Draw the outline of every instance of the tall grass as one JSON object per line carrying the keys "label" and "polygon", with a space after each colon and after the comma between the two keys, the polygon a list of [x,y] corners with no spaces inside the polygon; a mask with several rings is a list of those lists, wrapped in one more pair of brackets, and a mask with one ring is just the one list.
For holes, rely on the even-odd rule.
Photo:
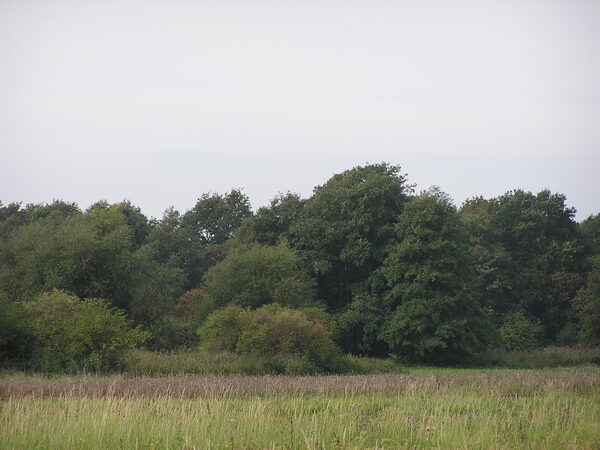
{"label": "tall grass", "polygon": [[290,356],[280,356],[270,357],[247,354],[237,354],[225,352],[217,353],[204,351],[184,350],[161,352],[153,352],[145,350],[134,350],[129,353],[126,358],[125,372],[131,375],[166,375],[189,374],[204,375],[208,374],[221,375],[253,375],[276,374],[297,375],[327,373],[348,374],[399,373],[403,371],[402,367],[390,359],[383,359],[348,356],[338,357],[327,367],[318,367],[306,360]]}
{"label": "tall grass", "polygon": [[[144,350],[133,350],[126,357],[125,372],[131,375],[160,375],[193,374],[201,375],[212,374],[247,375],[276,374],[296,375],[333,373],[338,374],[367,374],[421,372],[440,372],[440,368],[407,367],[391,359],[359,357],[348,355],[339,357],[327,367],[316,367],[308,361],[289,356],[273,357],[227,353],[216,353],[203,351],[185,350],[162,352],[155,352]],[[600,365],[600,348],[592,349],[560,347],[548,347],[543,349],[526,351],[507,351],[491,350],[474,356],[469,366],[489,369],[495,368],[510,369],[533,369]],[[453,372],[461,372],[460,367],[446,369]]]}
{"label": "tall grass", "polygon": [[291,449],[368,448],[598,448],[600,444],[600,371],[596,369],[480,374],[283,377],[279,376],[253,377],[68,378],[55,380],[11,377],[0,380],[0,448],[96,448],[100,449],[133,448],[287,448]]}
{"label": "tall grass", "polygon": [[477,366],[494,367],[499,367],[519,369],[535,369],[557,367],[570,367],[588,365],[600,365],[600,348],[549,347],[536,350],[522,351],[507,351],[491,350],[480,354],[475,357],[474,362]]}

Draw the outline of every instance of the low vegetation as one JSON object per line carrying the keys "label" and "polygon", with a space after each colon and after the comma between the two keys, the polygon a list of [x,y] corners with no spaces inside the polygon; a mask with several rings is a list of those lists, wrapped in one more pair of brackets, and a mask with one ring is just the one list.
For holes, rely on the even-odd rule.
{"label": "low vegetation", "polygon": [[0,446],[7,448],[241,448],[309,449],[334,448],[467,448],[472,449],[515,448],[597,448],[600,444],[600,400],[596,394],[600,389],[600,369],[587,369],[454,374],[286,377],[162,377],[158,378],[96,377],[49,379],[11,376],[0,379]]}
{"label": "low vegetation", "polygon": [[252,212],[249,199],[239,188],[225,194],[205,194],[184,214],[169,207],[161,219],[148,219],[139,208],[127,201],[113,204],[101,200],[83,211],[75,204],[57,200],[50,204],[0,204],[0,368],[50,374],[107,373],[152,374],[343,374],[401,372],[408,366],[531,368],[597,365],[600,340],[600,214],[577,223],[574,208],[566,204],[566,196],[546,190],[535,193],[513,190],[490,200],[474,196],[457,209],[451,198],[436,187],[417,193],[399,167],[384,162],[356,167],[334,175],[305,199],[293,193],[279,194],[270,204]]}

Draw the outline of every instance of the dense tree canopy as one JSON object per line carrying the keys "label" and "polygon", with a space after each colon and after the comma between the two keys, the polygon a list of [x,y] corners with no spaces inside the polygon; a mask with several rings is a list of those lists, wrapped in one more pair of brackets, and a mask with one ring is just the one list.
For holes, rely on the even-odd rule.
{"label": "dense tree canopy", "polygon": [[341,310],[352,302],[352,288],[366,280],[385,258],[387,246],[394,237],[394,225],[408,199],[411,189],[407,184],[405,175],[400,173],[400,167],[383,163],[354,168],[334,176],[325,184],[316,188],[312,197],[307,200],[302,217],[290,228],[290,244],[300,251],[317,280],[319,298],[324,300],[332,310]]}
{"label": "dense tree canopy", "polygon": [[461,210],[461,216],[469,234],[470,243],[481,285],[481,295],[485,304],[493,310],[495,322],[499,325],[504,321],[504,316],[521,311],[529,320],[542,322],[544,343],[557,343],[561,340],[572,341],[575,336],[568,336],[569,322],[573,317],[571,302],[582,285],[585,277],[585,249],[574,219],[574,208],[567,207],[563,195],[544,190],[537,194],[516,190],[490,200],[476,198],[465,202]]}
{"label": "dense tree canopy", "polygon": [[486,343],[486,320],[474,290],[476,279],[470,261],[465,234],[456,211],[449,198],[438,190],[433,190],[424,193],[413,199],[401,214],[396,227],[397,241],[381,270],[388,286],[384,299],[385,307],[390,313],[382,331],[382,336],[393,352],[408,359],[434,362],[458,360],[484,347]]}
{"label": "dense tree canopy", "polygon": [[299,306],[311,304],[314,299],[314,282],[304,270],[301,259],[291,250],[286,246],[282,244],[276,247],[255,244],[233,249],[226,258],[209,269],[204,278],[204,285],[206,293],[218,308],[230,304],[246,307],[258,307],[265,304],[274,303],[290,306]]}
{"label": "dense tree canopy", "polygon": [[[294,193],[280,194],[253,215],[248,197],[238,188],[224,194],[201,194],[192,209],[182,212],[169,207],[160,219],[148,219],[139,208],[127,200],[114,204],[101,200],[82,211],[76,204],[58,200],[48,204],[0,203],[0,360],[28,359],[41,345],[30,328],[44,317],[41,307],[49,295],[65,321],[69,314],[80,314],[82,327],[100,326],[125,332],[130,319],[149,333],[145,346],[164,350],[197,345],[197,331],[213,312],[222,319],[262,308],[254,323],[292,334],[296,318],[305,325],[304,331],[317,330],[306,309],[301,315],[288,308],[323,307],[327,313],[327,336],[331,335],[342,351],[422,362],[464,361],[483,348],[528,349],[546,345],[600,346],[600,296],[599,292],[600,213],[577,223],[564,195],[546,190],[535,193],[515,189],[495,198],[472,197],[457,211],[449,197],[435,188],[415,196],[399,166],[382,163],[355,167],[334,175],[305,199]],[[260,346],[265,335],[246,333],[239,349]],[[73,352],[82,361],[92,357],[90,351]],[[284,306],[269,309],[274,302]]]}

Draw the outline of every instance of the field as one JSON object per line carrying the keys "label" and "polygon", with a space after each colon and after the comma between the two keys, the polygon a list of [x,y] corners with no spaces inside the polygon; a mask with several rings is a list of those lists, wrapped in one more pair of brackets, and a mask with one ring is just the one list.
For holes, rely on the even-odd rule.
{"label": "field", "polygon": [[0,447],[4,449],[35,448],[257,448],[521,448],[598,448],[600,444],[600,368],[587,367],[574,369],[443,372],[341,376],[261,376],[65,377],[49,378],[6,374],[0,380]]}

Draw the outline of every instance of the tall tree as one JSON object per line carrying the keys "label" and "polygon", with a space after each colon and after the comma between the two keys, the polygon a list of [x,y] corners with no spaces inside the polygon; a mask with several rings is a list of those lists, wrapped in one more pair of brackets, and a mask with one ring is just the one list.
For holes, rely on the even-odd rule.
{"label": "tall tree", "polygon": [[394,225],[412,190],[398,166],[381,163],[354,168],[333,176],[325,185],[316,188],[312,197],[305,203],[303,217],[291,226],[289,234],[290,244],[301,252],[317,280],[319,298],[325,301],[332,311],[342,311],[352,300],[352,289],[367,280],[374,270],[380,266],[386,255],[387,246],[394,237]]}
{"label": "tall tree", "polygon": [[287,240],[290,228],[301,219],[302,214],[305,202],[298,194],[288,192],[287,194],[280,194],[270,201],[270,205],[266,207],[261,207],[254,216],[248,217],[244,220],[237,233],[237,237],[240,242],[248,244],[253,243],[257,243],[267,245],[276,245],[283,240]]}
{"label": "tall tree", "polygon": [[580,238],[574,218],[575,209],[566,206],[566,196],[545,190],[535,194],[516,189],[492,200],[473,199],[466,202],[461,209],[461,215],[469,233],[469,239],[486,304],[492,308],[497,326],[502,326],[505,320],[520,312],[532,323],[541,322],[544,330],[542,343],[572,343],[573,336],[569,337],[567,331],[572,328],[570,322],[574,317],[572,301],[583,282],[584,247]]}
{"label": "tall tree", "polygon": [[437,190],[430,190],[418,196],[407,205],[401,215],[396,228],[398,242],[394,247],[381,270],[388,284],[388,289],[384,298],[385,306],[389,313],[381,335],[393,352],[406,359],[428,362],[445,362],[459,360],[484,346],[488,328],[483,310],[476,296],[475,284],[476,280],[472,268],[464,231],[457,212],[447,195]]}
{"label": "tall tree", "polygon": [[586,288],[583,294],[584,302],[580,309],[580,319],[581,327],[579,335],[579,341],[582,345],[600,347],[600,253],[592,259],[592,269],[588,276],[587,281]]}
{"label": "tall tree", "polygon": [[182,225],[189,233],[188,237],[202,246],[221,244],[233,236],[234,232],[241,224],[244,219],[252,215],[248,197],[238,189],[234,189],[226,194],[203,194],[194,207],[183,215]]}
{"label": "tall tree", "polygon": [[179,248],[179,267],[185,272],[187,281],[184,287],[188,289],[200,286],[203,275],[210,266],[224,256],[224,252],[218,248],[232,237],[245,218],[252,216],[248,197],[239,190],[235,189],[226,194],[203,194],[194,207],[185,213],[181,219],[181,225],[176,234],[178,242],[183,243]]}

